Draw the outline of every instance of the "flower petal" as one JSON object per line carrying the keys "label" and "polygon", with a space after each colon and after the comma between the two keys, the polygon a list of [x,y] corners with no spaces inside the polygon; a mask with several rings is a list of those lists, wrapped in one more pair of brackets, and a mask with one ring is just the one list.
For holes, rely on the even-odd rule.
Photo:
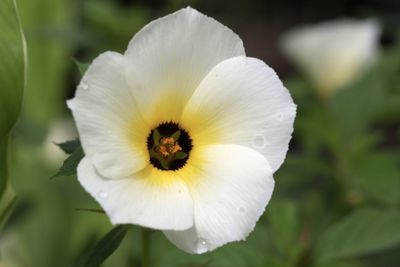
{"label": "flower petal", "polygon": [[150,167],[145,169],[126,179],[105,179],[98,174],[88,159],[84,158],[80,163],[78,167],[78,179],[81,184],[100,204],[110,218],[113,224],[135,224],[151,228],[165,230],[182,230],[190,228],[193,224],[193,202],[186,184],[178,177],[168,177],[171,173],[164,177],[163,183],[160,183],[160,171],[157,171]]}
{"label": "flower petal", "polygon": [[274,186],[274,181],[272,177],[272,171],[265,157],[250,148],[236,145],[210,145],[201,148],[204,161],[198,166],[202,171],[198,173],[201,177],[194,183],[190,185],[192,195],[194,203],[194,214],[195,220],[193,228],[183,231],[164,231],[168,239],[181,249],[189,253],[202,253],[212,250],[229,242],[245,239],[255,226],[256,222],[262,214],[271,196]]}
{"label": "flower petal", "polygon": [[286,56],[305,74],[321,93],[328,95],[339,89],[343,88],[358,79],[375,60],[379,51],[379,46],[381,27],[377,21],[369,19],[365,20],[345,19],[341,18],[312,25],[307,25],[296,28],[283,35],[281,42],[281,47]]}
{"label": "flower petal", "polygon": [[246,54],[245,53],[241,39],[227,27],[189,7],[180,10],[172,14],[156,20],[146,26],[134,36],[129,45],[126,54],[130,62],[127,77],[144,117],[155,126],[164,121],[177,121],[185,104],[206,74],[217,64],[225,59]]}
{"label": "flower petal", "polygon": [[192,138],[194,146],[209,143],[226,143],[243,145],[253,148],[265,156],[270,164],[273,171],[277,170],[284,160],[293,129],[293,124],[296,111],[296,107],[289,93],[273,70],[263,62],[254,58],[238,57],[223,61],[211,70],[201,83],[189,101],[184,111],[181,122],[182,126],[188,131]]}
{"label": "flower petal", "polygon": [[146,144],[146,139],[151,129],[144,122],[136,107],[135,101],[127,85],[125,78],[125,57],[115,52],[106,52],[95,59],[86,72],[76,92],[75,98],[67,102],[68,106],[72,111],[79,133],[85,154],[100,173],[109,178],[115,178],[126,177],[136,171],[145,167],[149,162]]}

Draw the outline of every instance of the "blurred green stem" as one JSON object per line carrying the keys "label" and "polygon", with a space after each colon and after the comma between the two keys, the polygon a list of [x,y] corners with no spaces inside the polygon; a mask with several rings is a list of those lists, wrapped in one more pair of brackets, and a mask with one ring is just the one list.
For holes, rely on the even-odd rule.
{"label": "blurred green stem", "polygon": [[141,230],[141,255],[142,267],[150,267],[150,230],[146,228],[142,227]]}

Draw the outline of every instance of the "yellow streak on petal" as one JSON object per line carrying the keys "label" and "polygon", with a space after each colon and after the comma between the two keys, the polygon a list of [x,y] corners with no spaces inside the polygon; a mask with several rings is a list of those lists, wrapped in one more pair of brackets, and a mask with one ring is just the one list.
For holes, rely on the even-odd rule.
{"label": "yellow streak on petal", "polygon": [[169,90],[163,90],[161,94],[157,96],[157,97],[147,109],[143,115],[148,122],[151,128],[156,128],[160,123],[167,122],[179,122],[183,109],[187,101],[186,97],[179,93],[179,90],[167,89]]}
{"label": "yellow streak on petal", "polygon": [[188,186],[190,188],[194,186],[198,183],[200,179],[204,178],[201,174],[203,173],[202,166],[204,166],[204,161],[206,160],[203,156],[201,149],[193,149],[190,154],[189,158],[184,167],[175,171],[163,170],[158,169],[150,164],[145,168],[135,174],[135,179],[145,179],[149,184],[153,186],[167,188],[178,180],[185,182]]}
{"label": "yellow streak on petal", "polygon": [[222,126],[222,123],[215,122],[215,119],[205,111],[197,110],[193,111],[189,109],[186,109],[180,121],[181,127],[187,131],[192,139],[193,146],[195,147],[212,144],[219,143],[224,132],[223,127],[218,127],[218,125]]}
{"label": "yellow streak on petal", "polygon": [[147,158],[149,153],[148,154],[147,143],[147,138],[151,131],[151,129],[148,124],[145,123],[142,118],[138,117],[132,119],[132,121],[129,126],[127,126],[128,130],[127,132],[129,140],[131,140],[131,149],[142,155]]}

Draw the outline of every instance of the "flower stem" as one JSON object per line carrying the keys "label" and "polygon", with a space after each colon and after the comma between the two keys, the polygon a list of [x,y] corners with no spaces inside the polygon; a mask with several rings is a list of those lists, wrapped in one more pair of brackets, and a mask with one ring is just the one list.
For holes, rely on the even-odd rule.
{"label": "flower stem", "polygon": [[141,267],[150,267],[150,230],[143,227],[142,226],[141,233],[141,261],[142,263]]}

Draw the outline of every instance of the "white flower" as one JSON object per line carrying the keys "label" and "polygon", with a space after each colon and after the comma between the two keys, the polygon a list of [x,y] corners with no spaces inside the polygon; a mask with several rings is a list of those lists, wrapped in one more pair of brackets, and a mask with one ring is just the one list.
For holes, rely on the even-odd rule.
{"label": "white flower", "polygon": [[273,70],[260,60],[246,57],[241,39],[225,26],[191,8],[186,8],[150,23],[133,37],[125,54],[106,52],[94,60],[79,85],[74,99],[68,101],[78,128],[85,155],[78,168],[78,178],[83,187],[99,202],[114,224],[128,223],[163,230],[168,239],[180,248],[190,253],[201,253],[212,250],[228,242],[244,239],[251,232],[270,199],[275,184],[271,174],[278,169],[285,157],[292,131],[295,114],[295,106],[289,94]]}
{"label": "white flower", "polygon": [[361,21],[348,19],[338,19],[309,26],[305,26],[292,30],[283,36],[282,41],[283,52],[305,73],[313,84],[322,94],[327,95],[350,84],[358,78],[371,64],[377,56],[380,31],[380,27],[376,21],[372,20]]}

